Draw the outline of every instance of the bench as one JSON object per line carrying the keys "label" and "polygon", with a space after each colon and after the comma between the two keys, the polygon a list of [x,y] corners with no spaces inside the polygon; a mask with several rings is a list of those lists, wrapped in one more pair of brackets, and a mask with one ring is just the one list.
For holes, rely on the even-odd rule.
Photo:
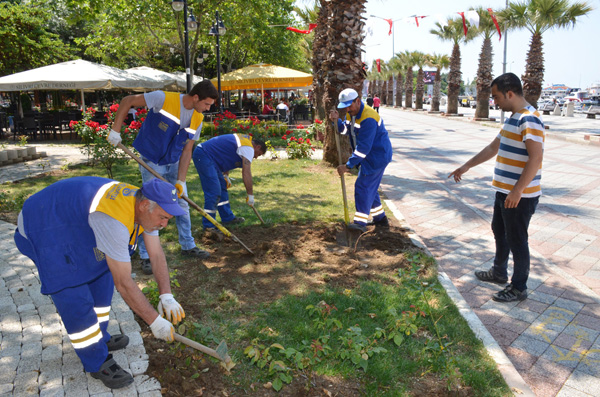
{"label": "bench", "polygon": [[546,104],[537,110],[544,112],[542,113],[545,115],[550,115],[550,111],[551,112],[554,110],[555,106],[556,105],[552,103],[548,103]]}
{"label": "bench", "polygon": [[588,110],[589,111],[582,112],[586,114],[586,118],[593,119],[597,118],[596,117],[596,115],[600,115],[600,108],[598,107],[591,106]]}

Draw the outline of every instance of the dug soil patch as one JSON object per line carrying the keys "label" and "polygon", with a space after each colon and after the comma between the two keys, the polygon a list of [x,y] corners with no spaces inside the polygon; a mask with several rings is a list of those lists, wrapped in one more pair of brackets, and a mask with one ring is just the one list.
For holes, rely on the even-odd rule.
{"label": "dug soil patch", "polygon": [[[379,230],[372,229],[361,237],[358,250],[338,245],[336,237],[343,229],[343,225],[313,223],[270,226],[255,226],[232,229],[233,233],[256,254],[252,256],[238,244],[227,238],[221,241],[197,235],[197,241],[212,254],[209,259],[202,261],[187,260],[178,264],[176,277],[180,285],[173,290],[186,313],[186,319],[202,324],[215,322],[206,313],[225,313],[232,304],[242,315],[241,323],[250,321],[262,304],[268,304],[288,294],[299,295],[312,290],[321,290],[326,285],[342,289],[355,287],[361,280],[375,280],[386,283],[406,263],[405,252],[414,248],[404,229],[392,225],[389,229]],[[150,362],[148,374],[160,380],[163,394],[169,396],[223,396],[244,395],[267,396],[360,396],[361,385],[358,381],[339,379],[325,376],[314,379],[314,385],[307,392],[305,379],[297,378],[277,394],[267,385],[253,383],[249,385],[236,384],[233,376],[228,376],[218,364],[190,348],[176,349],[152,337],[149,327],[142,325],[144,341]],[[237,361],[244,360],[242,352],[249,340],[239,345],[228,340],[230,354],[236,353]],[[142,284],[150,278],[142,276],[137,278]],[[240,365],[232,371],[241,370]]]}

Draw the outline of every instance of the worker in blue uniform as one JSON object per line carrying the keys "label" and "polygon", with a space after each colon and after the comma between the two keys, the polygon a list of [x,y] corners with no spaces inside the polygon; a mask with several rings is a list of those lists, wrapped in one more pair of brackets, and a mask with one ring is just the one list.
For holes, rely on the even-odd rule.
{"label": "worker in blue uniform", "polygon": [[[109,352],[125,348],[130,340],[126,335],[110,335],[107,330],[112,297],[115,286],[125,301],[150,327],[154,336],[169,342],[174,340],[174,326],[185,317],[185,311],[172,295],[166,258],[157,233],[174,216],[181,216],[185,211],[179,206],[175,186],[157,179],[144,183],[141,189],[131,185],[100,177],[75,177],[56,182],[28,198],[19,214],[14,239],[19,250],[33,261],[38,269],[42,293],[51,296],[74,348],[86,371],[110,388],[121,388],[133,383],[133,377],[116,363]],[[160,293],[158,311],[153,308],[132,278],[130,259],[140,236],[145,240]]]}
{"label": "worker in blue uniform", "polygon": [[[242,167],[242,178],[247,194],[247,205],[254,206],[253,182],[251,171],[252,160],[266,153],[266,145],[262,140],[252,139],[249,135],[235,134],[220,135],[198,145],[194,151],[192,156],[195,166],[200,178],[204,195],[204,210],[215,219],[217,210],[223,224],[234,224],[243,222],[244,218],[235,216],[231,209],[229,201],[228,188],[231,184],[229,177],[229,170]],[[203,228],[208,232],[217,232],[215,226],[203,217]]]}
{"label": "worker in blue uniform", "polygon": [[354,168],[360,167],[355,186],[355,202],[356,210],[353,221],[347,228],[362,232],[366,232],[366,227],[370,217],[375,227],[389,227],[389,221],[384,211],[378,191],[386,167],[392,160],[392,149],[389,137],[380,114],[371,107],[362,102],[357,92],[351,88],[345,88],[339,95],[338,109],[344,109],[346,113],[344,120],[340,119],[338,111],[334,109],[330,111],[329,117],[337,126],[338,132],[349,136],[353,152],[346,163],[338,166],[337,171],[340,176]]}
{"label": "worker in blue uniform", "polygon": [[[114,146],[121,142],[120,130],[130,108],[147,106],[149,111],[133,144],[147,165],[176,187],[180,198],[182,194],[187,195],[186,178],[194,145],[201,133],[204,111],[208,110],[218,97],[217,90],[209,80],[204,80],[194,86],[188,94],[159,91],[123,97],[119,105],[112,128],[107,139]],[[178,203],[185,211],[184,215],[175,217],[183,255],[204,259],[208,257],[209,253],[197,247],[193,237],[188,203],[181,198]],[[139,248],[142,270],[147,274],[151,274],[151,265],[145,245],[141,241]],[[143,183],[153,179],[152,173],[140,165]]]}

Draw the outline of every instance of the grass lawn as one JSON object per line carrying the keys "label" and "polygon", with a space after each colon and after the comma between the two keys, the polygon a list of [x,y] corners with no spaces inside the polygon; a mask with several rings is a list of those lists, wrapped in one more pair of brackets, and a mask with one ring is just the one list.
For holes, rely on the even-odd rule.
{"label": "grass lawn", "polygon": [[[397,246],[383,234],[371,234],[365,238],[365,248],[356,252],[337,246],[332,235],[343,220],[343,204],[339,178],[333,169],[312,160],[257,160],[252,166],[256,207],[268,225],[263,226],[245,200],[246,195],[239,169],[231,172],[230,202],[234,213],[247,219],[243,226],[229,229],[256,250],[257,256],[246,255],[233,243],[213,242],[201,236],[201,215],[192,209],[193,232],[199,244],[211,252],[211,259],[200,263],[180,256],[175,221],[160,232],[169,265],[173,270],[173,290],[186,311],[186,321],[177,331],[214,349],[220,340],[228,341],[229,353],[238,365],[228,374],[222,372],[214,359],[207,359],[177,344],[168,345],[153,339],[144,324],[143,333],[151,364],[150,372],[160,380],[168,395],[196,395],[199,389],[212,396],[224,391],[231,395],[282,395],[358,395],[371,396],[439,395],[507,396],[512,394],[482,344],[474,335],[438,282],[435,261],[412,246]],[[84,166],[0,187],[0,214],[3,219],[13,220],[28,196],[59,179],[84,175],[104,176],[103,169]],[[114,168],[114,179],[140,186],[141,178],[136,163]],[[203,204],[202,188],[192,163],[187,180],[189,197],[199,205]],[[133,261],[140,286],[146,287],[151,300],[155,291],[151,277],[140,276],[139,266]],[[351,215],[353,213],[353,175],[346,178]],[[390,235],[397,237],[405,233],[397,226]]]}

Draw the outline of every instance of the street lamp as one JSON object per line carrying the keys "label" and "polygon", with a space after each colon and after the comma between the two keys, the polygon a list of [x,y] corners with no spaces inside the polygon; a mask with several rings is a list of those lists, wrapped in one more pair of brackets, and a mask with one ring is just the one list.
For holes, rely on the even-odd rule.
{"label": "street lamp", "polygon": [[197,58],[196,59],[199,65],[200,64],[202,68],[202,77],[204,80],[204,60],[208,58],[209,54],[204,52],[204,46],[200,46],[200,51]]}
{"label": "street lamp", "polygon": [[186,72],[186,83],[187,93],[191,92],[192,86],[192,77],[191,73],[189,45],[188,31],[196,31],[198,26],[197,22],[190,9],[190,14],[188,17],[188,9],[186,0],[172,0],[172,6],[173,10],[177,12],[183,10],[184,26],[184,61]]}
{"label": "street lamp", "polygon": [[220,42],[219,37],[226,33],[226,29],[222,21],[219,16],[219,12],[216,10],[215,17],[215,24],[211,28],[208,35],[212,35],[216,36],[216,51],[217,63],[218,101],[218,105],[220,113],[223,113],[223,108],[221,96],[221,76],[220,71],[221,67],[220,52]]}

